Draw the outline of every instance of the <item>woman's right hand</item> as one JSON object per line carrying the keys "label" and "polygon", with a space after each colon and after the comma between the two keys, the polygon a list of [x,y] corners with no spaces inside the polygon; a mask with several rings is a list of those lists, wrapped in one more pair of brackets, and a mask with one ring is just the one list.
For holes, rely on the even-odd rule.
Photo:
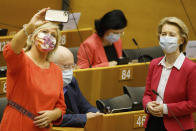
{"label": "woman's right hand", "polygon": [[16,54],[19,54],[26,44],[26,41],[28,37],[27,36],[33,33],[36,28],[48,22],[49,21],[45,21],[45,17],[46,11],[50,8],[45,8],[41,10],[33,16],[28,24],[24,25],[24,28],[20,30],[20,31],[16,33],[11,41],[11,47]]}
{"label": "woman's right hand", "polygon": [[31,26],[31,30],[33,31],[38,27],[48,22],[48,21],[45,20],[45,15],[47,10],[51,8],[44,8],[42,9],[33,16],[27,26]]}

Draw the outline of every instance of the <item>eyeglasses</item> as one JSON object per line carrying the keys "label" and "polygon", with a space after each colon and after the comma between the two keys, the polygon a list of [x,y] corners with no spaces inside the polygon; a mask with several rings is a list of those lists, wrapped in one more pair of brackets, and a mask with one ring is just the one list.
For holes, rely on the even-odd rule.
{"label": "eyeglasses", "polygon": [[76,68],[76,64],[66,65],[61,65],[57,64],[62,70],[75,69]]}

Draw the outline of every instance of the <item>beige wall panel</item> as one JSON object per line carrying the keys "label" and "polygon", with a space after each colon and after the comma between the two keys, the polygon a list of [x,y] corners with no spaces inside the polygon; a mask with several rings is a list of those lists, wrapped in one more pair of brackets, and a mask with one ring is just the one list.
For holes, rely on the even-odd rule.
{"label": "beige wall panel", "polygon": [[[128,27],[126,28],[124,37],[122,38],[123,42],[123,48],[137,48],[130,39],[134,37],[139,43],[141,48],[151,46],[158,45],[156,34],[157,30],[157,25],[161,18],[168,16],[176,16],[183,20],[188,25],[190,32],[189,38],[192,40],[196,38],[196,34],[194,34],[191,26],[181,4],[180,0],[71,0],[71,7],[74,12],[82,12],[81,18],[79,22],[79,28],[94,28],[94,20],[100,18],[104,14],[109,11],[113,9],[122,9],[126,16],[128,20]],[[27,23],[34,13],[35,13],[41,8],[50,6],[52,8],[57,9],[61,9],[62,1],[60,0],[1,0],[0,5],[0,23],[3,23],[16,26],[17,27],[22,27],[23,24]],[[196,0],[182,0],[195,29],[196,27]],[[10,27],[1,25],[0,24],[0,28],[9,28],[9,32],[18,29]]]}
{"label": "beige wall panel", "polygon": [[[94,28],[94,19],[100,18],[103,14],[113,9],[122,9],[122,10],[125,14],[128,20],[128,26],[125,31],[125,36],[122,38],[124,43],[123,42],[123,47],[126,48],[136,48],[132,41],[130,39],[134,37],[137,40],[140,45],[141,49],[143,47],[147,47],[151,46],[158,45],[158,43],[156,35],[157,30],[157,26],[159,22],[163,17],[170,16],[174,16],[178,17],[184,21],[187,24],[190,31],[190,35],[189,35],[191,40],[196,39],[196,34],[194,35],[192,29],[183,9],[182,4],[181,6],[180,0],[79,0],[81,1],[75,0],[71,0],[71,6],[74,12],[80,12],[82,13],[79,25],[80,28],[85,28],[89,27]],[[196,29],[196,0],[182,0],[194,26]]]}
{"label": "beige wall panel", "polygon": [[[62,5],[62,0],[0,0],[0,28],[8,28],[10,33],[10,31],[12,31],[17,30],[22,27],[22,25],[28,22],[33,15],[34,14],[39,10],[46,7],[50,7],[56,9],[61,9]],[[16,28],[8,26],[2,25],[2,23],[15,26],[19,28]]]}

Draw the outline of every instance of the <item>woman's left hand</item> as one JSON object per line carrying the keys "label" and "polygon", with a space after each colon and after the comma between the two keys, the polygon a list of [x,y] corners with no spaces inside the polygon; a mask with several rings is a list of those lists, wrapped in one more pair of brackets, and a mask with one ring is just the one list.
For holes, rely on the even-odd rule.
{"label": "woman's left hand", "polygon": [[53,120],[54,116],[54,111],[52,110],[45,110],[47,111],[42,111],[38,112],[40,115],[34,118],[34,122],[35,126],[38,126],[40,128],[44,128],[48,126]]}
{"label": "woman's left hand", "polygon": [[157,106],[153,108],[160,111],[160,114],[156,115],[158,117],[163,117],[163,104],[160,104]]}

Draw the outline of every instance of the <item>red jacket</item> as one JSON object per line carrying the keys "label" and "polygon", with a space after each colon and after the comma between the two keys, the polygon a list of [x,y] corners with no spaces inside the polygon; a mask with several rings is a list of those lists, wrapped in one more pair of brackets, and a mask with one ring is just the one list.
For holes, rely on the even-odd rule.
{"label": "red jacket", "polygon": [[[163,119],[164,123],[165,126],[168,131],[182,131],[176,121],[172,116],[171,111],[173,112],[173,113],[181,123],[183,127],[185,130],[194,128],[194,122],[193,118],[192,113],[196,111],[196,64],[194,63],[190,60],[186,58],[185,59],[182,66],[179,70],[174,67],[173,67],[166,86],[164,94],[164,103],[166,103],[168,107],[168,115],[164,115]],[[161,60],[163,57],[155,59],[150,63],[150,65],[146,83],[146,87],[144,95],[143,100],[144,109],[146,109],[146,104],[151,101],[156,101],[156,96],[157,95],[153,94],[152,89],[157,90],[159,83],[162,71],[162,65],[158,65],[158,64]],[[149,114],[148,113],[144,126],[146,127],[149,116]]]}
{"label": "red jacket", "polygon": [[[93,67],[103,67],[108,66],[108,61],[103,45],[101,38],[95,33],[89,37],[81,44],[79,50],[78,49],[77,59],[78,57],[77,65],[81,68],[89,68],[91,63],[92,68]],[[119,40],[113,44],[116,50],[118,58],[120,58],[122,55],[122,44],[121,40]]]}

